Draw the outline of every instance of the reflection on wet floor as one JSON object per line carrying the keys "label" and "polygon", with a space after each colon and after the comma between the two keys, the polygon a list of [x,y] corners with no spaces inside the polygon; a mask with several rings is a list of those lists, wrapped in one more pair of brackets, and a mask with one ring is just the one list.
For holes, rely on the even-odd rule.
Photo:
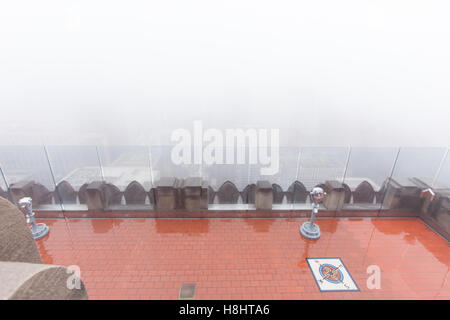
{"label": "reflection on wet floor", "polygon": [[111,220],[109,222],[111,223],[104,223],[106,222],[102,220],[104,219],[90,219],[90,224],[91,222],[93,232],[96,233],[106,233],[112,230],[113,226],[113,224]]}
{"label": "reflection on wet floor", "polygon": [[270,226],[273,224],[274,220],[272,219],[245,219],[247,220],[243,220],[249,225],[252,226],[255,232],[269,232]]}
{"label": "reflection on wet floor", "polygon": [[[319,240],[307,240],[300,235],[299,228],[306,219],[63,219],[44,220],[51,229],[49,235],[37,242],[44,263],[67,265],[78,265],[91,298],[98,299],[178,299],[181,285],[187,283],[196,283],[196,299],[416,299],[450,299],[449,269],[450,265],[449,243],[417,219],[385,219],[381,218],[347,219],[321,218],[317,221],[323,234]],[[306,262],[306,258],[321,258],[334,257],[342,259],[361,291],[336,293],[319,291]],[[380,266],[381,273],[381,290],[369,290],[366,285],[368,275],[367,268],[372,265]]]}
{"label": "reflection on wet floor", "polygon": [[190,220],[170,219],[155,219],[154,222],[157,233],[180,233],[186,235],[194,235],[203,233],[207,233],[209,230],[209,219]]}

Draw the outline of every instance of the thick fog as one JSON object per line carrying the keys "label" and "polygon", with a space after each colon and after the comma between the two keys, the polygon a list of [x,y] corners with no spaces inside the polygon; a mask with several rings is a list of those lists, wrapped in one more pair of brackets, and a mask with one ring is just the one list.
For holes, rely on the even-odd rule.
{"label": "thick fog", "polygon": [[450,1],[370,0],[340,1],[284,1],[241,0],[91,1],[19,1],[2,1],[0,10],[0,145],[37,144],[157,145],[169,143],[172,131],[178,128],[192,129],[194,120],[202,120],[204,128],[280,128],[280,145],[292,146],[448,146],[450,134],[450,34]]}

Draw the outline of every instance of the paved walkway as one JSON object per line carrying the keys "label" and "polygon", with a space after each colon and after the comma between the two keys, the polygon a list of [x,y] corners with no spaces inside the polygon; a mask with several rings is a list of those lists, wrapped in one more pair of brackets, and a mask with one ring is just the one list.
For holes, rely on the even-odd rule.
{"label": "paved walkway", "polygon": [[[299,227],[306,219],[68,219],[42,220],[50,226],[50,234],[37,242],[45,263],[64,265],[78,265],[91,299],[178,299],[181,284],[196,283],[196,299],[450,299],[450,244],[417,219],[360,218],[317,219],[323,235],[318,241],[304,240],[299,233]],[[305,258],[340,257],[361,291],[357,292],[320,292]],[[381,289],[369,290],[366,285],[369,275],[365,272],[370,264],[381,267]]]}

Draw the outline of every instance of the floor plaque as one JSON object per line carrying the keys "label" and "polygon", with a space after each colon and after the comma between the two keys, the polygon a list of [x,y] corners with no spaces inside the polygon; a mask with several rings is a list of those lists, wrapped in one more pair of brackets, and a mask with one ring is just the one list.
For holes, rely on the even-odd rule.
{"label": "floor plaque", "polygon": [[358,287],[348,271],[340,258],[306,258],[307,261],[318,286],[320,291],[326,292],[327,291],[360,291]]}
{"label": "floor plaque", "polygon": [[179,297],[179,299],[194,299],[195,296],[196,286],[195,284],[183,284],[181,287]]}

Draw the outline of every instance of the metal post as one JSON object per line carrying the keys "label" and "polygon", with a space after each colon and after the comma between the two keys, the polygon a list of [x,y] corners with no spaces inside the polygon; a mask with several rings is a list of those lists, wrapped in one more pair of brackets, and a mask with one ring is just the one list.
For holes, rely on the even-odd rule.
{"label": "metal post", "polygon": [[310,223],[310,227],[312,228],[314,227],[314,223],[317,212],[318,214],[319,205],[315,203],[314,202],[313,206],[311,218]]}
{"label": "metal post", "polygon": [[31,229],[32,235],[35,240],[37,240],[43,237],[48,234],[49,230],[49,227],[43,223],[36,223],[34,215],[35,215],[32,209],[32,198],[28,197],[23,197],[25,198],[20,199],[18,204],[21,211],[25,214],[27,219],[27,223],[31,223],[32,228]]}
{"label": "metal post", "polygon": [[385,199],[389,186],[390,181],[392,178],[394,174],[399,156],[401,151],[401,147],[399,147],[397,151],[396,157],[395,157],[390,174],[386,182],[385,190],[384,190],[379,211],[383,210],[384,209],[384,205]]}
{"label": "metal post", "polygon": [[95,146],[95,148],[99,164],[100,168],[101,175],[102,177],[102,181],[105,182],[105,178],[103,166],[97,146]]}
{"label": "metal post", "polygon": [[443,166],[447,158],[449,149],[447,148],[437,170],[432,182],[431,186],[432,188],[436,186],[435,185],[438,179]]}
{"label": "metal post", "polygon": [[343,175],[342,182],[343,183],[345,183],[345,181],[348,169],[348,165],[350,160],[352,150],[351,146],[349,146],[346,162],[346,163]]}
{"label": "metal post", "polygon": [[302,224],[300,228],[300,233],[306,238],[314,240],[320,238],[321,232],[320,234],[320,229],[318,225],[314,223],[317,212],[318,214],[319,205],[323,200],[326,194],[321,187],[316,187],[310,192],[310,196],[312,203],[313,201],[313,206],[311,216],[311,220]]}
{"label": "metal post", "polygon": [[46,146],[43,146],[49,168],[51,174],[52,180],[54,184],[55,188],[55,192],[56,196],[58,199],[59,204],[63,212],[65,211],[65,210],[62,198],[60,195],[59,191],[55,177],[51,164],[49,155]]}
{"label": "metal post", "polygon": [[2,177],[5,183],[6,190],[5,190],[8,194],[9,199],[12,203],[13,201],[13,199],[9,185],[5,175],[1,167],[1,164],[0,167],[0,174]]}

